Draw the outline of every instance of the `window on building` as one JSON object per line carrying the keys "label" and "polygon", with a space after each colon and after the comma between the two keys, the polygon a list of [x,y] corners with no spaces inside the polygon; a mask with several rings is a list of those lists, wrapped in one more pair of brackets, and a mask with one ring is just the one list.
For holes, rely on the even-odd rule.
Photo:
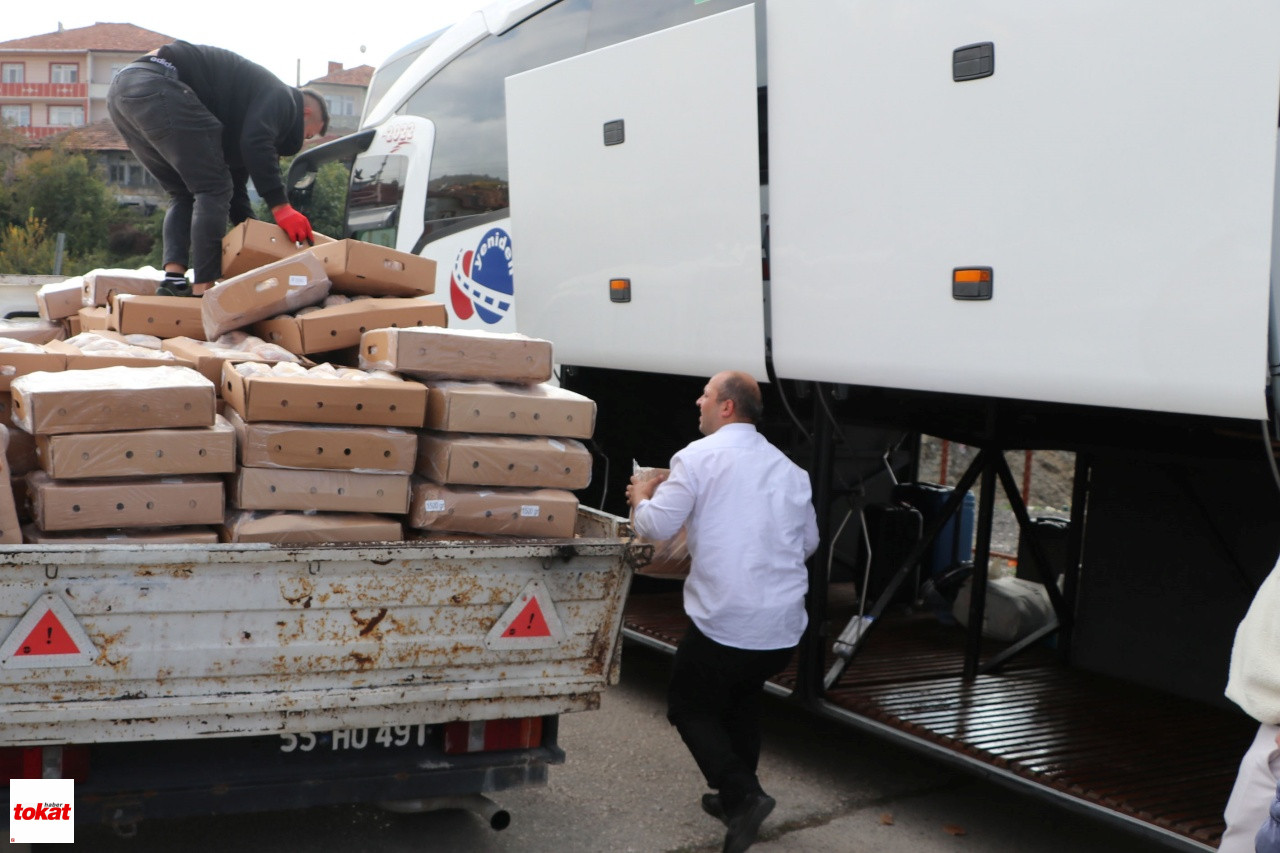
{"label": "window on building", "polygon": [[83,126],[85,122],[84,110],[83,106],[50,106],[49,111],[49,122],[52,127],[76,127]]}
{"label": "window on building", "polygon": [[62,64],[56,63],[51,65],[50,70],[50,83],[74,83],[78,82],[78,65],[74,64]]}
{"label": "window on building", "polygon": [[328,107],[331,117],[347,117],[355,115],[355,100],[354,96],[348,95],[340,95],[326,94],[324,98]]}
{"label": "window on building", "polygon": [[111,77],[113,80],[115,76],[129,64],[127,63],[112,63],[110,71]]}
{"label": "window on building", "polygon": [[25,68],[23,63],[17,63],[8,62],[0,64],[0,82],[7,83],[21,83],[25,82]]}
{"label": "window on building", "polygon": [[6,125],[21,127],[29,127],[31,124],[31,107],[28,105],[5,105],[0,108],[0,122]]}

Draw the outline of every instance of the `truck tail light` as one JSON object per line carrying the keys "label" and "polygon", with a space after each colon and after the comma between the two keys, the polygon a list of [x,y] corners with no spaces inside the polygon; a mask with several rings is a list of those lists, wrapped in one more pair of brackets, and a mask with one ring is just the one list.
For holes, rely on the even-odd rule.
{"label": "truck tail light", "polygon": [[541,744],[543,723],[541,716],[527,718],[447,723],[444,727],[444,740],[443,749],[446,754],[459,754],[490,751],[532,748]]}
{"label": "truck tail light", "polygon": [[89,768],[89,748],[85,746],[66,746],[24,747],[0,748],[0,779],[38,779],[43,778],[87,780]]}

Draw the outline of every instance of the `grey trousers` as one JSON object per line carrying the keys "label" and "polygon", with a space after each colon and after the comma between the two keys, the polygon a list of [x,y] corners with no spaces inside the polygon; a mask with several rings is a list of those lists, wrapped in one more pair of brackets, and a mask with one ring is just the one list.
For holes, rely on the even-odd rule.
{"label": "grey trousers", "polygon": [[222,149],[222,124],[171,69],[141,60],[118,72],[109,89],[107,103],[110,116],[132,152],[171,196],[163,226],[163,263],[193,268],[194,283],[210,283],[221,276],[221,240],[228,226],[233,183]]}

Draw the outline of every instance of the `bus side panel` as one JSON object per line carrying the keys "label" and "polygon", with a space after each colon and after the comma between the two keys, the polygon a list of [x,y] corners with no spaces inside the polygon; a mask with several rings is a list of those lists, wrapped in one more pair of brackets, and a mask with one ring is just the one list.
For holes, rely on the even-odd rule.
{"label": "bus side panel", "polygon": [[[796,0],[767,7],[774,357],[779,376],[913,389],[1244,418],[1263,418],[1276,111],[1280,96],[1280,5],[1268,0],[1229,3],[1090,0],[1049,6],[1008,0],[981,0],[940,9],[886,0],[839,4]],[[953,269],[972,266],[992,268],[991,299],[974,301],[953,297]],[[995,59],[991,76],[956,81],[955,52],[985,42]]]}
{"label": "bus side panel", "polygon": [[[731,367],[764,376],[764,333],[754,9],[746,6],[507,78],[507,105],[512,219],[520,241],[513,260],[519,288],[519,331],[555,341],[558,362],[704,376]],[[629,280],[629,302],[611,301],[611,279]],[[621,121],[621,142],[608,134]]]}

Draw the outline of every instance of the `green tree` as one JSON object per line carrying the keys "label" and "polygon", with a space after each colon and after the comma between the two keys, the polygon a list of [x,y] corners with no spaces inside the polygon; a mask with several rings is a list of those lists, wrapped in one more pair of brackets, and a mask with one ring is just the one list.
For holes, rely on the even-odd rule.
{"label": "green tree", "polygon": [[66,251],[72,255],[87,256],[103,248],[107,238],[107,224],[116,206],[105,184],[94,172],[84,154],[58,147],[48,150],[35,152],[16,165],[8,190],[11,211],[31,212],[34,217],[43,220],[48,234],[66,233]]}
{"label": "green tree", "polygon": [[47,239],[47,230],[44,221],[29,213],[26,221],[20,224],[7,224],[0,231],[0,274],[44,275],[53,274],[55,241]]}

